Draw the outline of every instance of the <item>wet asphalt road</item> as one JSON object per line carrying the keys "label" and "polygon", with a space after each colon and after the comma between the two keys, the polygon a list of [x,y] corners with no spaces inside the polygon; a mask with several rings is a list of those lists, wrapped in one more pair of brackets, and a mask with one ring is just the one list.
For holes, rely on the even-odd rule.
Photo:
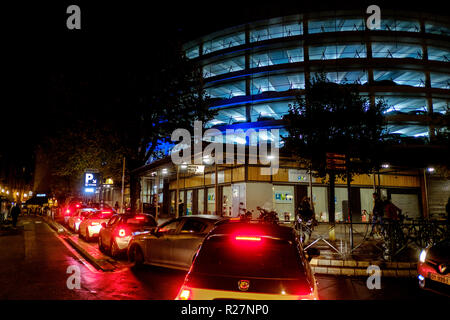
{"label": "wet asphalt road", "polygon": [[[24,231],[16,235],[0,236],[0,300],[32,299],[57,300],[106,300],[115,299],[124,300],[147,299],[168,300],[174,299],[184,279],[185,272],[163,268],[149,266],[139,270],[135,270],[124,260],[118,262],[116,271],[110,272],[104,272],[97,270],[87,262],[46,224],[38,217],[21,217],[18,225]],[[448,297],[431,292],[418,289],[414,279],[400,278],[381,278],[381,290],[369,290],[366,286],[366,279],[328,276],[317,275],[319,290],[322,299],[360,299],[364,300],[393,299],[448,299]],[[66,272],[71,265],[79,268],[81,277],[81,289],[68,289],[67,280],[72,274]]]}

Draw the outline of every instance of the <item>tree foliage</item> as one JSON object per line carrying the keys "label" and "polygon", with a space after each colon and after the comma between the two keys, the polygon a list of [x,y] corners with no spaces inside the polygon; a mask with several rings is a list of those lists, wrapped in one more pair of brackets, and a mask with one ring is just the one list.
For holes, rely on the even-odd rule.
{"label": "tree foliage", "polygon": [[[348,166],[351,174],[358,173],[366,173],[379,166],[379,154],[382,143],[383,132],[385,128],[383,113],[386,104],[381,100],[372,105],[369,103],[368,99],[360,95],[355,85],[340,85],[330,81],[322,74],[313,78],[306,90],[304,97],[298,96],[295,103],[284,118],[286,120],[289,136],[285,138],[286,147],[300,158],[302,163],[314,170],[317,176],[324,177],[329,173],[326,164],[326,153],[338,153],[347,155],[352,160]],[[343,176],[346,172],[336,173]]]}

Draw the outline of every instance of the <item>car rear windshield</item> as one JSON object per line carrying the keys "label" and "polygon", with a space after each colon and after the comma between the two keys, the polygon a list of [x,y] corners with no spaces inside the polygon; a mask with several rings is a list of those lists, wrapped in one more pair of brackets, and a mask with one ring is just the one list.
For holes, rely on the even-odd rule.
{"label": "car rear windshield", "polygon": [[192,272],[232,276],[242,276],[268,278],[300,278],[304,277],[304,270],[301,262],[301,258],[295,247],[295,245],[285,240],[275,240],[262,237],[261,241],[247,240],[237,240],[232,237],[222,237],[213,237],[205,241],[195,261]]}
{"label": "car rear windshield", "polygon": [[91,219],[110,219],[112,217],[113,213],[111,212],[94,212],[96,213],[92,213],[89,217]]}
{"label": "car rear windshield", "polygon": [[155,221],[152,217],[144,216],[135,216],[137,217],[128,218],[126,221],[127,224],[132,225],[141,225],[153,227],[157,227],[155,226],[157,225]]}
{"label": "car rear windshield", "polygon": [[92,211],[81,211],[80,215],[83,217],[86,217],[92,214]]}

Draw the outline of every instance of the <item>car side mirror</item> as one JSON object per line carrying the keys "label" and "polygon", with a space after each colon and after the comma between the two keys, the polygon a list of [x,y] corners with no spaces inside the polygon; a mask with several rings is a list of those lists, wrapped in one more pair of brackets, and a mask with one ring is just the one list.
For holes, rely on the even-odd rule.
{"label": "car side mirror", "polygon": [[316,248],[308,248],[306,251],[308,261],[311,261],[312,259],[312,258],[320,256],[320,250]]}
{"label": "car side mirror", "polygon": [[106,223],[104,222],[101,224],[102,228],[106,228]]}

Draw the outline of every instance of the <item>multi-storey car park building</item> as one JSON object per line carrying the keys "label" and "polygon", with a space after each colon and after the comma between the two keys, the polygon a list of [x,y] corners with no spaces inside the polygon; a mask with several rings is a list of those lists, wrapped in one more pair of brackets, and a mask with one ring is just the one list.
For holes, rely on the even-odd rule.
{"label": "multi-storey car park building", "polygon": [[[329,80],[339,83],[357,83],[361,94],[373,101],[378,98],[384,98],[390,108],[386,112],[389,132],[422,139],[433,137],[440,128],[430,124],[430,116],[438,117],[448,111],[450,100],[450,23],[447,19],[420,13],[391,12],[383,10],[380,29],[370,30],[366,27],[367,15],[361,12],[320,12],[294,15],[247,23],[210,34],[185,44],[186,56],[203,67],[206,93],[214,100],[211,108],[218,110],[217,117],[206,125],[222,130],[229,128],[254,128],[279,129],[282,135],[287,134],[282,119],[297,96],[304,94],[305,84],[318,73],[325,73]],[[253,210],[257,205],[275,208],[279,214],[289,213],[292,219],[299,202],[308,191],[309,175],[289,159],[282,159],[278,173],[272,176],[261,176],[257,167],[248,164],[239,166],[207,166],[202,174],[179,172],[177,180],[176,170],[169,158],[151,163],[136,172],[142,177],[141,203],[150,203],[157,194],[163,212],[175,214],[180,200],[184,205],[180,214],[226,214],[236,216],[241,205]],[[437,179],[417,167],[417,170],[382,170],[380,175],[357,176],[352,184],[353,213],[360,222],[362,211],[372,212],[372,195],[375,184],[411,217],[443,215],[450,189],[449,181]],[[319,179],[311,179],[316,217],[327,222],[329,187]],[[339,181],[336,187],[336,220],[342,220],[342,202],[348,199],[344,181]],[[235,143],[246,143],[236,138]]]}

